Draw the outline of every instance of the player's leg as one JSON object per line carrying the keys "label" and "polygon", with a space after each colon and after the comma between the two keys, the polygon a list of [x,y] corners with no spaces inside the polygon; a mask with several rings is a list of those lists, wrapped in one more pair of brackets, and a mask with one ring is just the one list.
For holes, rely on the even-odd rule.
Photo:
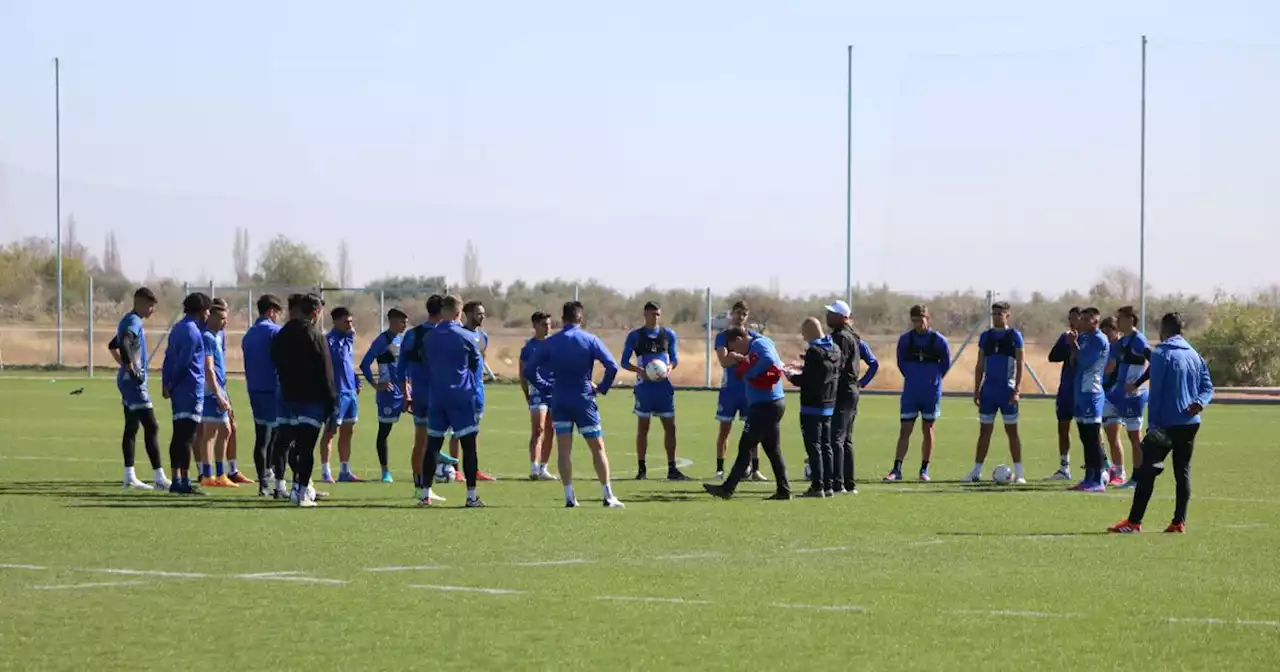
{"label": "player's leg", "polygon": [[467,489],[465,507],[469,508],[484,507],[483,501],[479,499],[477,492],[478,468],[477,439],[479,434],[481,413],[474,403],[450,405],[447,409],[450,424],[453,428],[454,436],[461,448],[463,472]]}
{"label": "player's leg", "polygon": [[592,454],[593,465],[602,489],[603,505],[607,508],[625,508],[623,503],[616,497],[612,489],[611,480],[611,468],[606,451],[598,409],[594,401],[590,401],[586,407],[580,410],[574,420],[586,442]]}
{"label": "player's leg", "polygon": [[649,406],[646,388],[638,385],[634,390],[634,413],[637,418],[635,445],[638,466],[636,480],[645,480],[647,476],[647,469],[646,462],[648,443],[648,437],[653,413]]}
{"label": "player's leg", "polygon": [[208,425],[208,431],[214,435],[212,443],[215,465],[215,479],[221,487],[239,487],[236,483],[230,479],[226,466],[229,458],[229,448],[231,432],[229,423]]}
{"label": "player's leg", "polygon": [[824,465],[825,479],[824,487],[826,496],[830,497],[836,495],[837,485],[842,487],[843,481],[842,472],[835,469],[835,449],[833,443],[833,432],[832,423],[834,418],[834,414],[819,416],[819,433],[820,453]]}
{"label": "player's leg", "polygon": [[556,442],[556,436],[554,428],[554,419],[548,407],[548,411],[545,415],[542,437],[541,451],[539,457],[539,462],[540,466],[539,475],[540,480],[558,480],[558,477],[550,472],[548,468],[550,458]]}
{"label": "player's leg", "polygon": [[395,425],[394,421],[389,421],[380,419],[375,443],[377,456],[382,474],[381,479],[383,483],[392,483],[392,476],[389,467],[389,437]]}
{"label": "player's leg", "polygon": [[337,444],[340,467],[338,480],[344,482],[360,482],[359,477],[354,474],[350,466],[352,444],[355,427],[359,420],[358,405],[358,398],[355,394],[344,395],[340,405],[339,424],[337,434]]}
{"label": "player's leg", "polygon": [[998,410],[998,404],[980,393],[978,410],[979,430],[975,452],[975,464],[964,480],[975,483],[980,482],[984,463],[989,451],[991,438],[994,430],[995,415]]}
{"label": "player's leg", "polygon": [[269,448],[269,462],[275,482],[272,494],[274,499],[289,499],[289,487],[287,479],[287,468],[294,441],[295,433],[293,423],[281,415],[270,439]]}
{"label": "player's leg", "polygon": [[301,507],[310,507],[315,506],[314,488],[312,482],[315,463],[315,448],[325,423],[328,419],[320,407],[306,407],[301,412],[294,427],[294,444],[291,453],[291,460],[294,471],[294,489],[290,500]]}
{"label": "player's leg", "polygon": [[739,412],[739,405],[732,390],[721,388],[718,394],[716,418],[718,425],[718,432],[716,442],[716,479],[724,479],[724,464],[728,441],[733,425],[734,418]]}
{"label": "player's leg", "polygon": [[1090,421],[1078,422],[1078,429],[1084,450],[1086,472],[1085,479],[1074,489],[1090,492],[1098,492],[1105,491],[1105,485],[1102,480],[1104,453],[1102,442],[1101,424],[1098,418],[1085,418]]}
{"label": "player's leg", "polygon": [[444,448],[451,425],[449,412],[442,400],[438,400],[427,409],[425,449],[423,453],[420,469],[423,476],[423,491],[419,501],[420,506],[429,506],[438,501],[444,501],[444,498],[438,496],[432,491],[433,475],[440,454]]}
{"label": "player's leg", "polygon": [[856,404],[847,404],[843,406],[837,406],[832,417],[830,443],[832,454],[832,472],[829,476],[834,482],[833,490],[839,495],[856,489],[854,474],[854,458],[852,434],[856,413]]}
{"label": "player's leg", "polygon": [[1160,437],[1153,437],[1149,434],[1146,438],[1144,448],[1145,461],[1135,472],[1134,479],[1137,483],[1128,516],[1125,521],[1113,527],[1111,531],[1124,531],[1118,529],[1126,523],[1140,528],[1154,490],[1155,479],[1164,471],[1164,462],[1173,449],[1173,444],[1167,439],[1167,435]]}
{"label": "player's leg", "polygon": [[[570,420],[560,420],[554,422],[554,430],[557,447],[558,472],[564,487],[566,508],[572,508],[578,506],[573,486],[572,446],[573,442],[574,423]],[[557,417],[570,418],[569,409],[563,408],[552,411]]]}
{"label": "player's leg", "polygon": [[238,425],[230,413],[229,416],[229,432],[226,451],[228,475],[229,480],[238,485],[245,484],[250,484],[254,482],[247,478],[238,468]]}
{"label": "player's leg", "polygon": [[183,412],[175,408],[175,418],[172,424],[172,434],[169,448],[171,467],[174,477],[169,491],[176,494],[199,494],[200,491],[193,487],[190,481],[189,469],[192,457],[192,449],[199,426],[199,413]]}
{"label": "player's leg", "polygon": [[1176,499],[1174,515],[1167,532],[1184,532],[1189,502],[1192,494],[1191,477],[1191,462],[1194,449],[1194,444],[1200,425],[1194,424],[1169,428],[1168,433],[1172,444],[1171,448],[1176,486]]}
{"label": "player's leg", "polygon": [[1046,480],[1071,480],[1070,463],[1071,433],[1074,416],[1072,405],[1058,397],[1055,401],[1055,407],[1058,424],[1057,429],[1060,466],[1057,471],[1050,475]]}
{"label": "player's leg", "polygon": [[767,416],[769,422],[762,428],[760,436],[760,446],[769,461],[776,480],[776,493],[768,499],[787,500],[791,499],[791,491],[786,472],[785,462],[781,452],[781,435],[780,430],[781,422],[785,414],[785,401],[777,400],[769,404],[763,404],[769,408]]}
{"label": "player's leg", "polygon": [[144,435],[144,444],[154,475],[153,487],[157,489],[166,489],[170,487],[171,483],[164,472],[159,445],[159,426],[152,407],[148,406],[135,411]]}
{"label": "player's leg", "polygon": [[546,406],[542,404],[540,398],[535,395],[530,398],[529,410],[530,430],[530,436],[528,448],[530,463],[530,480],[539,480],[539,475],[542,470],[543,464],[540,460],[540,454],[544,441],[544,434],[548,412]]}
{"label": "player's leg", "polygon": [[122,434],[122,454],[124,467],[123,486],[126,489],[152,490],[151,486],[144,483],[137,477],[135,469],[135,457],[136,437],[141,424],[140,409],[132,410],[124,405],[124,428]]}
{"label": "player's leg", "polygon": [[1026,484],[1022,460],[1022,448],[1019,429],[1019,404],[1013,403],[1001,407],[1001,412],[1006,434],[1008,439],[1011,458],[1013,460],[1015,484]]}
{"label": "player's leg", "polygon": [[920,415],[920,406],[905,394],[900,396],[900,426],[893,465],[890,471],[883,480],[889,482],[902,480],[902,465],[908,453],[910,441],[917,419]]}
{"label": "player's leg", "polygon": [[718,485],[704,484],[704,490],[716,497],[727,499],[731,497],[740,481],[748,476],[753,451],[758,444],[761,438],[757,428],[767,421],[767,414],[762,410],[758,412],[756,407],[761,405],[750,405],[747,410],[743,427],[739,437],[737,455],[735,460],[722,483]]}
{"label": "player's leg", "polygon": [[941,415],[940,407],[941,397],[940,393],[920,409],[920,415],[922,423],[922,462],[931,462],[935,443],[935,425],[937,420]]}
{"label": "player's leg", "polygon": [[827,475],[825,470],[826,466],[822,454],[822,442],[820,422],[821,416],[814,414],[801,414],[800,419],[801,433],[808,461],[810,486],[803,496],[821,498],[825,497]]}
{"label": "player's leg", "polygon": [[663,381],[651,392],[653,399],[652,407],[653,415],[659,418],[663,429],[664,449],[667,460],[667,480],[676,481],[686,481],[690,479],[677,468],[677,424],[675,418],[675,393],[674,386],[668,381]]}

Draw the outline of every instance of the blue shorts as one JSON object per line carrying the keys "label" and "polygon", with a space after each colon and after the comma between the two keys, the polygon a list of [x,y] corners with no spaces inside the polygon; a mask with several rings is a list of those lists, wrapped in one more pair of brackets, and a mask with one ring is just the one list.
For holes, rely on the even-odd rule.
{"label": "blue shorts", "polygon": [[356,394],[352,392],[345,392],[339,394],[336,400],[334,411],[327,424],[328,431],[333,432],[340,425],[356,424],[358,420],[358,399]]}
{"label": "blue shorts", "polygon": [[252,416],[255,424],[271,427],[278,426],[280,419],[280,400],[278,391],[270,392],[249,392],[249,400]]}
{"label": "blue shorts", "polygon": [[220,409],[217,404],[216,398],[212,396],[206,396],[203,401],[203,406],[200,423],[205,424],[216,424],[229,425],[230,423],[229,413],[224,409]]}
{"label": "blue shorts", "polygon": [[572,433],[575,427],[584,438],[597,438],[603,435],[597,403],[593,400],[581,401],[577,404],[557,404],[552,407],[553,427],[557,435]]}
{"label": "blue shorts", "polygon": [[1061,422],[1074,420],[1074,397],[1071,395],[1064,395],[1060,392],[1055,399],[1055,407],[1057,420]]}
{"label": "blue shorts", "polygon": [[123,406],[128,410],[132,411],[153,408],[153,405],[146,387],[128,383],[122,381],[118,381],[118,388],[120,393]]}
{"label": "blue shorts", "polygon": [[748,407],[744,390],[740,387],[726,387],[721,388],[719,392],[716,416],[716,420],[722,423],[731,423],[737,418],[746,419]]}
{"label": "blue shorts", "polygon": [[402,395],[379,391],[376,396],[376,400],[378,417],[380,423],[395,424],[404,412],[405,408],[405,399]]}
{"label": "blue shorts", "polygon": [[320,429],[326,425],[328,419],[324,405],[317,403],[300,403],[282,402],[279,423],[285,425],[296,426],[305,425]]}
{"label": "blue shorts", "polygon": [[172,417],[173,421],[186,420],[200,422],[202,418],[204,397],[191,394],[178,393],[171,394],[170,402],[172,411]]}
{"label": "blue shorts", "polygon": [[548,411],[551,407],[553,399],[550,393],[531,389],[529,394],[528,407],[531,412],[537,412]]}
{"label": "blue shorts", "polygon": [[1001,388],[989,391],[982,391],[979,397],[978,413],[980,424],[994,424],[997,412],[1002,416],[1004,424],[1013,425],[1018,423],[1018,403],[1009,401],[1012,392],[1011,388]]}
{"label": "blue shorts", "polygon": [[1105,399],[1102,393],[1088,394],[1077,394],[1073,408],[1074,418],[1077,423],[1086,424],[1101,424],[1105,409]]}
{"label": "blue shorts", "polygon": [[457,437],[462,437],[478,433],[482,410],[477,408],[477,400],[473,397],[467,399],[455,400],[451,403],[447,400],[435,400],[428,409],[426,428],[429,436],[442,437],[450,433]]}
{"label": "blue shorts", "polygon": [[639,383],[634,389],[635,404],[634,413],[639,418],[645,419],[653,417],[666,418],[673,418],[675,414],[674,399],[674,385],[668,380],[666,381]]}
{"label": "blue shorts", "polygon": [[1108,425],[1123,425],[1127,431],[1141,431],[1143,427],[1143,416],[1148,397],[1144,394],[1132,397],[1119,395],[1107,400],[1104,405],[1103,424]]}
{"label": "blue shorts", "polygon": [[931,395],[914,395],[910,396],[904,395],[900,397],[900,420],[905,421],[914,421],[918,416],[923,422],[930,423],[935,421],[941,416],[940,407],[941,395],[936,393]]}

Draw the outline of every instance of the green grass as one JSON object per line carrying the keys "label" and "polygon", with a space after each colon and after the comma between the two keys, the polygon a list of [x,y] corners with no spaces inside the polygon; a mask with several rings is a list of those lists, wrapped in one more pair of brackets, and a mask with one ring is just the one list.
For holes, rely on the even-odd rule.
{"label": "green grass", "polygon": [[[247,488],[194,501],[118,490],[120,409],[110,379],[49,382],[5,377],[0,389],[0,562],[46,569],[0,568],[0,669],[160,668],[259,669],[276,664],[298,669],[1053,669],[1091,665],[1129,669],[1273,669],[1280,646],[1280,583],[1273,568],[1280,541],[1280,497],[1273,484],[1280,467],[1274,441],[1280,410],[1229,405],[1210,409],[1198,448],[1189,535],[1159,534],[1171,511],[1172,477],[1161,478],[1145,535],[1118,538],[1099,533],[1128,512],[1125,495],[1075,495],[1039,481],[1020,489],[956,484],[970,464],[976,427],[971,404],[946,401],[931,485],[866,483],[858,497],[784,503],[759,502],[769,488],[748,484],[732,502],[710,501],[696,485],[629,481],[635,467],[628,391],[608,397],[603,412],[624,511],[603,510],[594,483],[578,480],[584,509],[564,510],[559,485],[518,480],[527,471],[525,413],[514,388],[493,390],[481,440],[482,467],[513,478],[482,487],[490,509],[461,510],[461,485],[445,485],[446,508],[414,509],[407,470],[410,424],[402,423],[393,435],[392,458],[400,483],[331,485],[332,498],[313,511],[257,500]],[[874,481],[889,466],[896,429],[896,399],[866,398],[857,428],[860,477]],[[695,477],[713,474],[714,395],[683,392],[679,398],[681,451]],[[1052,405],[1023,403],[1028,476],[1039,480],[1057,467]],[[365,423],[357,429],[357,470],[375,475],[370,399],[366,397]],[[783,425],[788,463],[798,473],[802,454],[794,406]],[[94,573],[94,567],[202,573],[210,579]],[[232,578],[265,571],[347,582],[326,584]],[[445,592],[414,585],[468,586],[522,591],[511,594]],[[367,568],[440,564],[448,569],[369,573]],[[135,585],[44,590],[35,587],[137,581]],[[606,597],[674,598],[685,602],[602,601]],[[1008,458],[998,438],[987,469]],[[590,473],[587,452],[579,448],[578,475]],[[579,564],[522,565],[569,560]]]}

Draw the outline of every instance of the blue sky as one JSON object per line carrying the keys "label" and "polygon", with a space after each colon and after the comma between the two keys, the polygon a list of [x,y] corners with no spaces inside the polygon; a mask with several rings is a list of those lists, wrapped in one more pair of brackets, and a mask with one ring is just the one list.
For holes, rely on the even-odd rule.
{"label": "blue sky", "polygon": [[230,278],[234,227],[249,227],[256,247],[277,232],[306,239],[334,261],[340,239],[349,240],[357,284],[390,274],[461,274],[463,245],[475,240],[486,279],[596,278],[622,288],[763,285],[774,275],[787,292],[836,290],[844,284],[845,45],[854,44],[854,280],[910,290],[992,289],[1002,291],[1086,289],[1107,266],[1137,265],[1139,35],[1149,34],[1148,280],[1162,291],[1245,291],[1274,281],[1271,252],[1278,246],[1280,119],[1280,3],[1256,2],[795,2],[603,3],[253,2],[193,3],[0,0],[0,237],[46,234],[53,228],[52,56],[62,58],[64,213],[75,213],[81,239],[97,250],[108,229],[116,231],[127,272],[141,277],[153,260],[159,272],[190,280]]}

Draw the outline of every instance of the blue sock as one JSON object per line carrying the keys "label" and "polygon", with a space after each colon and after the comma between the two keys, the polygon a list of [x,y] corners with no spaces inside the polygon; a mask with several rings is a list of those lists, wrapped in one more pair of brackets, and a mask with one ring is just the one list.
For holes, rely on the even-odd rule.
{"label": "blue sock", "polygon": [[220,461],[216,463],[216,476],[220,477],[224,476],[224,462]]}
{"label": "blue sock", "polygon": [[419,488],[423,487],[423,478],[421,474],[414,474],[414,487]]}

